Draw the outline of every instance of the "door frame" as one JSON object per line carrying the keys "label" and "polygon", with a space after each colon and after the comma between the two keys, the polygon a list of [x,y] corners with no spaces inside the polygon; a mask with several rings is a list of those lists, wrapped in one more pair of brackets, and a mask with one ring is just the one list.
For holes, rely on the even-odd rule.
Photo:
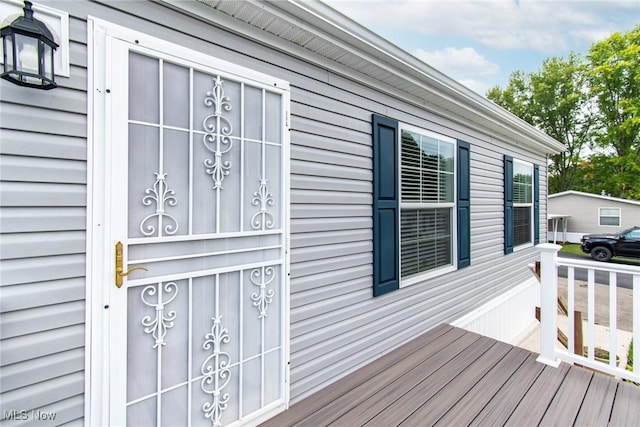
{"label": "door frame", "polygon": [[[111,73],[106,70],[110,61],[112,40],[117,39],[177,57],[189,56],[189,61],[200,64],[264,84],[266,82],[282,90],[284,130],[282,138],[283,162],[282,166],[284,215],[283,221],[284,237],[284,328],[284,406],[278,410],[288,408],[290,397],[290,199],[290,87],[288,82],[177,44],[90,16],[87,21],[88,47],[88,58],[87,157],[87,199],[85,345],[85,390],[84,420],[89,425],[109,425],[109,381],[110,376],[109,355],[110,336],[109,301],[110,286],[114,286],[113,272],[115,261],[115,252],[112,240],[111,201],[112,188],[110,180],[104,178],[110,176],[113,155],[107,142],[112,138],[111,130],[107,125],[111,120],[112,102],[109,90]],[[253,421],[258,423],[272,417],[273,412]]]}

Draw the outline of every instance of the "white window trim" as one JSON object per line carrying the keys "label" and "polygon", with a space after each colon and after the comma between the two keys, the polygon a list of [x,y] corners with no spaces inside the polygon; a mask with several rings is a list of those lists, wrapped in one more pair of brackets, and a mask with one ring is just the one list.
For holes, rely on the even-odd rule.
{"label": "white window trim", "polygon": [[[531,203],[514,203],[513,205],[514,209],[520,207],[529,207],[531,212],[530,242],[516,246],[514,242],[513,252],[515,252],[523,250],[534,246],[534,225],[535,221],[534,216],[535,212],[534,207],[534,202],[535,196],[534,191],[535,185],[533,181],[534,177],[534,167],[533,163],[528,162],[514,158],[513,161],[514,164],[513,173],[515,173],[515,164],[518,163],[527,166],[531,171],[532,182],[531,189]],[[512,233],[515,241],[515,216],[514,221]],[[512,174],[512,180],[514,180],[514,176]],[[515,188],[515,180],[514,182],[513,188]]]}
{"label": "white window trim", "polygon": [[[398,188],[400,216],[403,208],[410,209],[427,209],[448,208],[452,209],[451,236],[450,245],[451,243],[452,264],[443,266],[404,278],[402,276],[400,266],[400,288],[410,286],[457,270],[457,232],[458,228],[456,203],[457,197],[457,181],[458,177],[457,162],[457,151],[458,147],[457,140],[454,138],[418,127],[399,122],[398,143],[397,142],[399,169]],[[416,133],[453,144],[454,165],[453,202],[441,203],[440,202],[430,203],[402,202],[402,130]],[[398,220],[397,228],[400,241],[402,241],[401,230],[401,221]],[[402,266],[402,251],[400,250],[398,254],[398,265]]]}
{"label": "white window trim", "polygon": [[[609,227],[618,228],[622,226],[622,215],[621,208],[617,207],[599,207],[598,210],[598,225],[602,227]],[[609,209],[613,210],[614,209],[618,211],[618,215],[617,216],[619,221],[618,225],[611,225],[603,224],[601,223],[601,219],[603,216],[601,211],[605,209]],[[614,216],[608,215],[603,215],[606,217],[612,217]]]}

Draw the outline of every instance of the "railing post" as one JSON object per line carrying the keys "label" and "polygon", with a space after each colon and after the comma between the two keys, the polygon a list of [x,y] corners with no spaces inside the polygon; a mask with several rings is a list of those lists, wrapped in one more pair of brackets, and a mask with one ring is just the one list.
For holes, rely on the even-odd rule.
{"label": "railing post", "polygon": [[541,252],[541,296],[540,300],[541,308],[541,332],[540,355],[537,359],[537,361],[557,368],[561,363],[560,359],[556,357],[555,350],[557,335],[557,269],[556,262],[557,254],[561,247],[560,245],[545,243],[537,246]]}

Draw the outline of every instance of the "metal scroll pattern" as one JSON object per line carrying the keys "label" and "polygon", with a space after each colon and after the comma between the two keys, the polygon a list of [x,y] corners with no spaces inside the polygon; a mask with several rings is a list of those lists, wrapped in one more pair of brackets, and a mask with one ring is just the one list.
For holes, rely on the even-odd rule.
{"label": "metal scroll pattern", "polygon": [[268,191],[267,183],[267,179],[264,178],[260,180],[260,184],[257,191],[253,193],[252,206],[260,206],[260,210],[253,215],[251,219],[251,225],[253,229],[271,229],[275,224],[274,217],[268,210],[268,206],[274,206],[274,201],[272,193]]}
{"label": "metal scroll pattern", "polygon": [[[224,93],[223,82],[220,76],[215,76],[212,89],[207,91],[203,103],[212,110],[212,114],[207,115],[202,122],[204,132],[202,141],[205,149],[211,154],[203,160],[206,174],[210,176],[213,184],[212,188],[217,192],[219,199],[225,178],[231,173],[232,163],[227,157],[233,148],[233,126],[231,122],[224,114],[232,110],[231,99]],[[144,190],[145,195],[142,199],[143,206],[155,206],[155,211],[142,219],[139,226],[140,232],[147,237],[169,235],[176,235],[180,226],[176,217],[167,212],[168,208],[176,206],[178,202],[175,191],[169,187],[167,180],[168,174],[163,170],[161,158],[159,172],[154,172],[155,178],[154,184]],[[250,220],[250,225],[253,230],[264,230],[273,229],[277,223],[273,212],[270,208],[274,206],[276,201],[272,192],[269,187],[267,176],[266,141],[262,140],[262,162],[257,190],[252,193],[251,204],[257,208]]]}
{"label": "metal scroll pattern", "polygon": [[208,356],[203,363],[201,369],[203,376],[201,383],[201,389],[207,394],[211,395],[211,401],[205,402],[202,408],[205,417],[211,420],[212,426],[216,427],[222,425],[221,421],[222,413],[227,408],[230,397],[229,393],[223,393],[223,389],[227,386],[230,381],[230,355],[222,350],[221,345],[230,342],[230,337],[227,329],[222,326],[221,319],[222,316],[212,317],[213,324],[209,333],[205,336],[205,340],[203,346],[204,350],[213,350],[212,354]]}
{"label": "metal scroll pattern", "polygon": [[[168,282],[163,287],[159,283],[157,288],[155,285],[149,285],[144,288],[141,293],[141,299],[144,304],[155,309],[155,318],[149,315],[144,317],[141,322],[144,327],[144,332],[152,335],[155,341],[153,348],[166,345],[165,339],[168,329],[173,328],[177,314],[174,310],[170,311],[165,314],[165,307],[173,301],[177,297],[178,291],[178,287],[175,282]],[[155,303],[148,300],[148,298],[152,298],[157,295],[157,298]],[[163,299],[165,293],[169,295],[168,301]]]}
{"label": "metal scroll pattern", "polygon": [[[145,189],[145,195],[142,200],[143,205],[150,206],[155,202],[156,207],[155,212],[145,217],[140,224],[140,230],[143,235],[148,236],[152,236],[157,232],[159,236],[163,233],[171,236],[177,232],[179,225],[177,219],[166,212],[166,206],[175,206],[177,203],[174,190],[170,189],[166,182],[167,173],[163,173],[155,172],[156,179],[152,187]],[[152,218],[157,218],[157,225],[153,224]]]}
{"label": "metal scroll pattern", "polygon": [[273,289],[267,289],[267,286],[275,279],[275,271],[273,267],[262,267],[251,270],[250,279],[253,284],[259,287],[259,292],[255,292],[251,294],[251,299],[253,302],[253,306],[257,308],[259,313],[259,318],[262,319],[266,317],[268,306],[272,303],[275,292]]}
{"label": "metal scroll pattern", "polygon": [[213,159],[208,158],[203,161],[206,169],[206,173],[210,175],[213,181],[213,189],[222,189],[223,180],[230,172],[231,166],[231,162],[223,159],[223,155],[229,152],[232,149],[233,141],[230,136],[233,128],[229,120],[223,116],[223,112],[227,112],[231,110],[231,104],[229,98],[224,93],[220,76],[216,77],[212,91],[206,91],[206,96],[204,100],[205,105],[209,107],[213,107],[214,113],[206,117],[203,122],[203,127],[205,131],[203,138],[203,142],[206,149],[213,153]]}

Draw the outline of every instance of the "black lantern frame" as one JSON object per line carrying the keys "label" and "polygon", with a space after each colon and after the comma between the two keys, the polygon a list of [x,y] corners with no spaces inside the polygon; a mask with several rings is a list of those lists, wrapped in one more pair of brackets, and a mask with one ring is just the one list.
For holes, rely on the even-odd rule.
{"label": "black lantern frame", "polygon": [[54,69],[54,52],[58,46],[55,42],[52,34],[45,24],[33,17],[32,3],[24,0],[24,16],[20,16],[7,26],[0,29],[4,51],[4,69],[0,77],[18,85],[35,88],[48,90],[56,87]]}

